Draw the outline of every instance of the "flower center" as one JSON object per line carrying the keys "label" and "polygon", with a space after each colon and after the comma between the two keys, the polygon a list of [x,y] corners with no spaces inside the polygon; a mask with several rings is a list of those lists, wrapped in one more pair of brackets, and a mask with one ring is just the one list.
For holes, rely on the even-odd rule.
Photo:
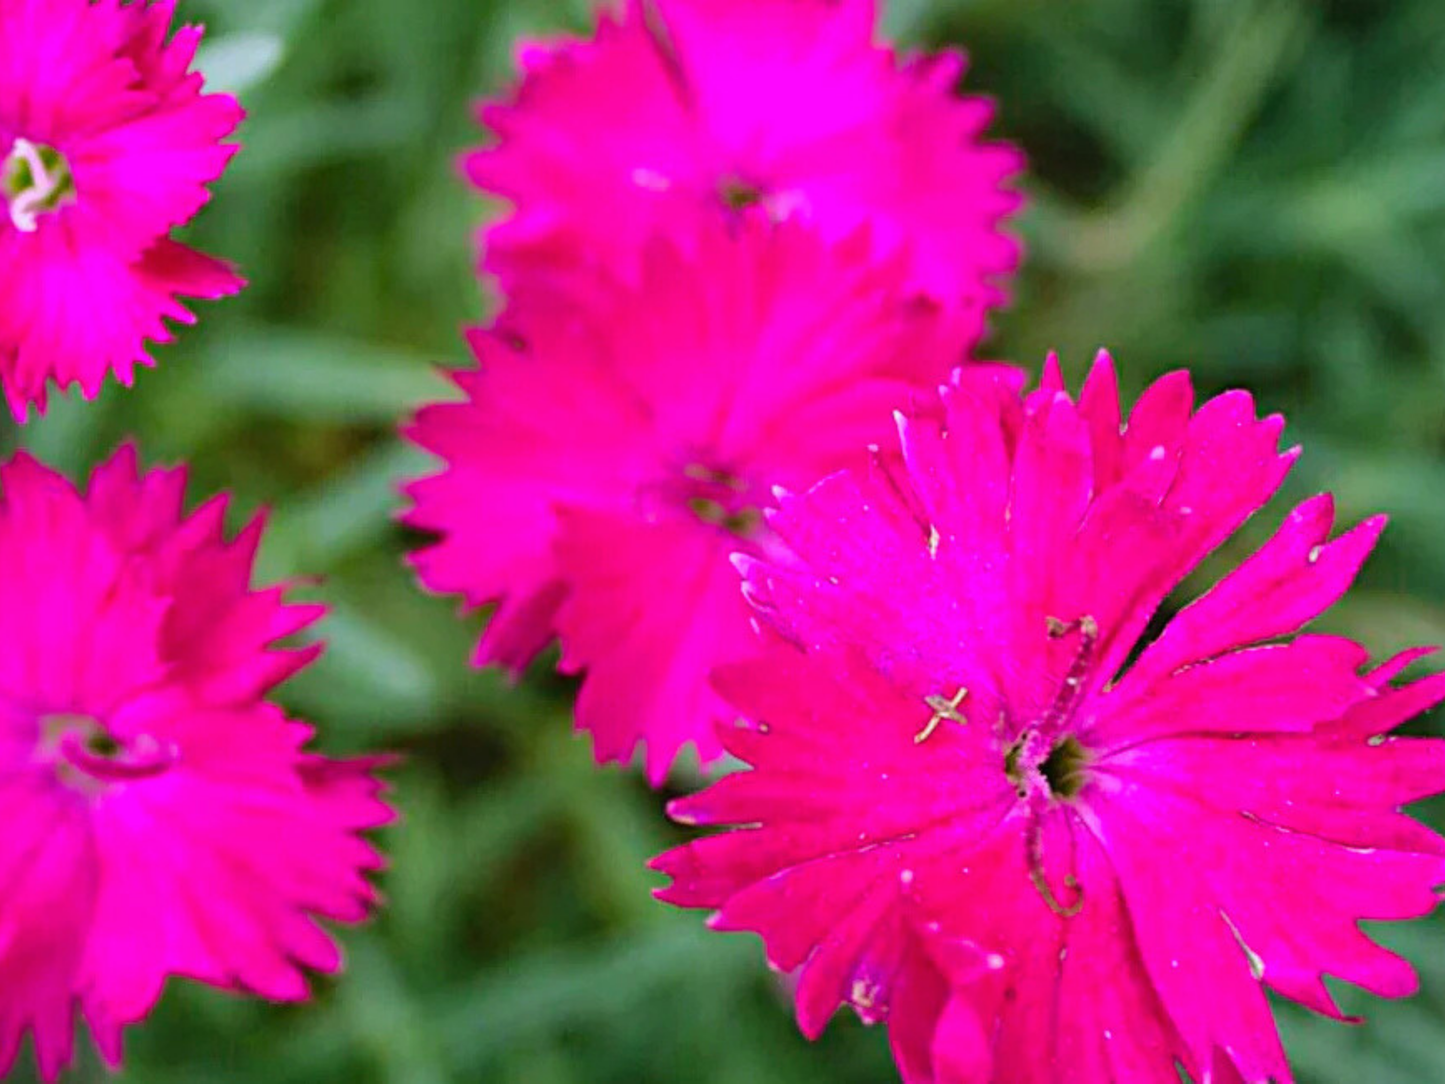
{"label": "flower center", "polygon": [[1056,641],[1077,634],[1077,650],[1051,703],[1004,751],[1004,772],[1026,808],[1025,846],[1031,880],[1048,908],[1066,919],[1080,912],[1084,904],[1083,889],[1072,873],[1064,873],[1058,890],[1051,882],[1045,857],[1044,819],[1052,802],[1068,802],[1078,796],[1087,780],[1091,753],[1067,730],[1085,694],[1087,682],[1094,665],[1099,629],[1094,617],[1086,615],[1068,622],[1049,617],[1047,629],[1049,638]]}
{"label": "flower center", "polygon": [[1056,743],[1039,766],[1039,772],[1054,798],[1066,800],[1077,795],[1084,782],[1084,769],[1088,762],[1088,755],[1077,739],[1070,735]]}
{"label": "flower center", "polygon": [[57,774],[62,781],[85,792],[94,793],[106,785],[149,778],[163,773],[175,763],[179,752],[172,743],[160,741],[146,734],[129,739],[118,738],[91,716],[76,714],[55,714],[41,719],[41,747],[52,758]]}
{"label": "flower center", "polygon": [[761,510],[753,500],[748,482],[738,475],[712,468],[700,463],[691,463],[683,469],[685,497],[683,503],[698,520],[741,538],[753,538],[764,524]]}
{"label": "flower center", "polygon": [[718,196],[724,208],[731,212],[740,212],[763,203],[765,198],[765,192],[762,187],[736,176],[730,175],[722,178],[718,185]]}
{"label": "flower center", "polygon": [[1086,768],[1090,759],[1087,750],[1070,734],[1050,744],[1037,729],[1028,729],[1005,752],[1005,775],[1015,787],[1020,798],[1035,796],[1048,800],[1070,800],[1079,793],[1086,779]]}
{"label": "flower center", "polygon": [[810,206],[807,194],[795,187],[789,188],[750,181],[733,173],[722,177],[716,184],[715,197],[729,220],[736,220],[757,208],[773,222],[781,222],[799,215],[807,216]]}
{"label": "flower center", "polygon": [[1078,643],[1076,653],[1051,703],[1034,724],[1023,730],[1005,752],[1005,774],[1022,798],[1040,796],[1046,799],[1070,799],[1078,794],[1084,782],[1089,753],[1076,739],[1065,731],[1084,695],[1085,686],[1092,666],[1099,630],[1094,618],[1087,615],[1075,621],[1065,622],[1052,617],[1048,619],[1048,636],[1055,641],[1077,633]]}
{"label": "flower center", "polygon": [[76,191],[72,171],[66,158],[53,147],[17,137],[9,154],[0,165],[0,189],[7,203],[11,222],[22,233],[34,232],[42,215],[53,212],[75,199]]}

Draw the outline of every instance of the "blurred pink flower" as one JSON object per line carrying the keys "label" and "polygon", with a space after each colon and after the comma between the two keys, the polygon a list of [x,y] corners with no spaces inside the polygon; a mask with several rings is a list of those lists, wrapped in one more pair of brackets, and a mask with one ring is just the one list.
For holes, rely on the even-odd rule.
{"label": "blurred pink flower", "polygon": [[11,1065],[25,1031],[32,1031],[41,1075],[53,1079],[73,1058],[74,1015],[78,1006],[108,1063],[119,1064],[123,1027],[147,1015],[170,974],[282,1001],[307,997],[303,967],[334,972],[341,964],[337,948],[315,919],[353,923],[366,917],[376,898],[366,876],[381,860],[361,833],[390,819],[373,773],[380,761],[332,761],[304,750],[312,731],[263,698],[272,687],[311,661],[320,647],[274,647],[321,616],[320,605],[286,603],[281,586],[255,590],[249,584],[261,523],[255,520],[230,542],[223,533],[224,498],[182,515],[184,471],[160,470],[138,476],[135,451],[127,446],[97,470],[85,494],[23,453],[0,468],[0,566],[4,603],[0,608],[0,803],[7,824],[0,855],[6,889],[0,910],[0,1073]]}
{"label": "blurred pink flower", "polygon": [[910,287],[967,312],[977,341],[986,308],[1002,300],[997,281],[1018,263],[1019,245],[999,227],[1021,200],[1006,184],[1022,169],[1022,156],[1012,147],[981,142],[994,110],[990,101],[953,94],[965,64],[958,53],[900,57],[890,45],[876,43],[874,0],[625,0],[620,11],[602,9],[594,38],[525,45],[519,55],[524,77],[508,100],[483,103],[478,114],[495,139],[466,158],[466,173],[479,188],[510,202],[514,211],[486,230],[484,264],[511,297],[591,263],[627,271],[653,232],[689,235],[698,216],[728,217],[747,205],[761,205],[775,218],[805,220],[835,241],[868,223],[879,246],[907,250]]}
{"label": "blurred pink flower", "polygon": [[201,75],[188,71],[201,35],[197,28],[185,27],[166,42],[175,0],[125,4],[115,0],[8,0],[0,8],[0,385],[13,413],[23,422],[31,405],[44,410],[48,380],[64,388],[78,382],[85,398],[95,397],[109,371],[130,385],[136,364],[150,365],[146,341],[170,342],[166,320],[193,322],[179,297],[212,298],[234,293],[243,283],[228,265],[171,240],[168,233],[191,219],[208,198],[206,185],[220,176],[236,147],[221,142],[237,125],[243,113],[232,96],[201,94]]}
{"label": "blurred pink flower", "polygon": [[741,556],[747,593],[770,633],[760,658],[721,670],[716,683],[735,711],[760,722],[724,728],[724,746],[752,767],[672,806],[683,823],[741,826],[670,852],[654,862],[673,882],[660,895],[681,906],[714,908],[716,929],[757,931],[775,968],[800,972],[795,1004],[802,1029],[813,1037],[842,1002],[870,1020],[885,1020],[904,1080],[945,1084],[985,1081],[1177,1084],[1177,1060],[1197,1082],[1291,1081],[1263,988],[1338,1017],[1323,972],[1392,998],[1415,990],[1411,967],[1361,934],[1360,919],[1407,919],[1432,911],[1445,870],[1445,842],[1398,808],[1442,789],[1445,742],[1384,736],[1397,724],[1445,698],[1445,675],[1397,688],[1390,682],[1418,652],[1369,670],[1364,649],[1338,636],[1291,635],[1345,593],[1383,526],[1374,518],[1330,542],[1331,499],[1305,501],[1260,550],[1177,616],[1129,663],[1164,597],[1274,493],[1296,455],[1277,453],[1280,418],[1257,419],[1248,394],[1228,392],[1194,411],[1187,374],[1168,375],[1144,393],[1123,429],[1112,364],[1102,358],[1074,403],[1051,364],[1042,387],[1025,398],[948,388],[939,416],[900,421],[906,472],[883,466],[829,478],[803,496],[784,496],[769,524],[795,556],[789,565]]}
{"label": "blurred pink flower", "polygon": [[928,302],[900,302],[901,263],[876,259],[863,234],[833,246],[803,227],[751,217],[733,229],[709,228],[684,251],[660,240],[645,253],[636,287],[602,280],[555,309],[521,309],[500,329],[472,336],[481,367],[453,374],[466,401],[426,406],[407,430],[409,438],[444,460],[442,471],[412,484],[409,523],[441,537],[413,558],[422,582],[433,591],[462,594],[470,605],[499,601],[476,658],[520,670],[555,635],[561,635],[563,669],[587,672],[577,704],[578,725],[591,732],[601,761],[626,761],[645,739],[649,779],[660,782],[682,746],[694,742],[705,762],[719,753],[711,722],[726,711],[706,682],[714,664],[747,653],[752,633],[730,552],[769,553],[779,548],[761,518],[775,483],[802,487],[862,456],[865,445],[891,437],[890,410],[948,373],[959,358],[957,338]]}

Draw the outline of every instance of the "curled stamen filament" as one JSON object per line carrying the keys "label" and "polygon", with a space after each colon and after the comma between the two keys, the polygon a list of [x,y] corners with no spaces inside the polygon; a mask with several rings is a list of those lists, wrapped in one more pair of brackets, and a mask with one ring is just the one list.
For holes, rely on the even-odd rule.
{"label": "curled stamen filament", "polygon": [[1041,809],[1032,809],[1026,836],[1027,859],[1031,881],[1050,910],[1064,918],[1072,918],[1081,911],[1084,903],[1084,892],[1077,879],[1071,874],[1066,874],[1063,879],[1063,887],[1069,898],[1066,902],[1062,901],[1049,883],[1044,859]]}
{"label": "curled stamen filament", "polygon": [[39,215],[65,184],[64,174],[60,171],[52,174],[46,165],[38,147],[27,139],[17,138],[14,142],[7,166],[18,157],[29,171],[32,183],[12,198],[9,207],[11,221],[17,230],[24,233],[34,232],[37,228]]}
{"label": "curled stamen filament", "polygon": [[1076,621],[1065,622],[1053,617],[1047,618],[1050,639],[1059,639],[1077,630],[1079,636],[1078,651],[1061,685],[1053,703],[1041,721],[1040,729],[1051,733],[1053,725],[1061,722],[1068,717],[1082,695],[1084,684],[1094,660],[1094,653],[1099,633],[1097,621],[1091,616],[1085,615]]}

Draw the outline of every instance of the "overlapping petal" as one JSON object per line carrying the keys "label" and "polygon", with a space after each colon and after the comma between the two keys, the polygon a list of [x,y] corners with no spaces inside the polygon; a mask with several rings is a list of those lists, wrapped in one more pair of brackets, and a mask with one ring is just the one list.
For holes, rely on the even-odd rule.
{"label": "overlapping petal", "polygon": [[[599,759],[624,761],[646,743],[648,776],[659,782],[683,746],[695,744],[705,760],[719,752],[709,724],[726,711],[706,683],[711,668],[746,653],[753,632],[728,557],[736,549],[759,555],[779,549],[761,517],[777,485],[799,488],[865,455],[867,445],[890,441],[889,410],[919,397],[961,359],[962,337],[937,307],[907,297],[904,262],[879,256],[866,232],[832,244],[802,225],[749,216],[730,227],[714,224],[673,244],[660,239],[647,249],[637,284],[599,275],[555,309],[519,303],[500,328],[473,336],[480,367],[454,375],[465,400],[426,406],[406,432],[444,462],[440,472],[411,484],[409,522],[438,536],[413,558],[424,585],[496,608],[477,659],[520,669],[555,634],[560,634],[564,668],[586,673],[578,703],[578,724],[593,734]],[[1008,384],[1006,370],[978,365],[979,378]]]}

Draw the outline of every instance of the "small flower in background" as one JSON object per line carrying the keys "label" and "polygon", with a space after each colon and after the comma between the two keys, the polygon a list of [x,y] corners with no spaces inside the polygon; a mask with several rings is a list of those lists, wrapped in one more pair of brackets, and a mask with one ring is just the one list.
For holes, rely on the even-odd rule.
{"label": "small flower in background", "polygon": [[202,76],[189,70],[201,32],[186,26],[167,41],[175,0],[123,4],[115,0],[8,0],[0,9],[0,383],[14,416],[23,421],[32,405],[43,411],[50,379],[63,389],[79,382],[84,397],[95,397],[109,372],[129,385],[136,365],[152,365],[146,343],[171,341],[165,321],[193,322],[180,297],[213,298],[235,293],[243,283],[229,265],[171,240],[169,232],[189,221],[208,199],[206,186],[220,176],[236,147],[223,141],[238,125],[243,112],[231,96],[202,94]]}
{"label": "small flower in background", "polygon": [[509,100],[482,104],[479,115],[495,140],[467,157],[466,173],[479,188],[510,202],[514,211],[486,230],[484,263],[514,300],[529,287],[589,265],[630,269],[654,232],[687,237],[699,216],[726,218],[754,205],[776,218],[806,221],[834,241],[867,224],[881,247],[909,251],[909,287],[968,313],[977,341],[986,309],[1002,299],[997,280],[1017,265],[1020,247],[999,226],[1021,201],[1007,185],[1023,166],[1014,148],[980,141],[994,111],[990,101],[953,94],[965,64],[958,53],[900,58],[890,45],[876,43],[874,0],[625,0],[620,12],[602,10],[594,38],[528,45],[519,53],[524,76]]}
{"label": "small flower in background", "polygon": [[561,637],[563,669],[587,672],[576,707],[579,726],[592,732],[600,761],[627,760],[645,739],[648,777],[658,783],[683,745],[695,742],[705,762],[719,754],[710,721],[726,711],[706,682],[714,664],[747,653],[753,633],[729,554],[781,552],[762,516],[774,485],[804,486],[860,457],[866,444],[891,437],[890,410],[947,375],[960,355],[954,327],[928,303],[900,302],[901,260],[877,260],[864,234],[831,246],[805,228],[750,216],[734,229],[708,228],[683,250],[659,239],[644,256],[638,286],[596,280],[577,298],[547,310],[522,308],[501,329],[472,336],[481,367],[454,374],[466,400],[425,407],[407,430],[409,438],[445,461],[441,472],[411,484],[409,523],[441,537],[413,558],[422,582],[433,591],[461,594],[471,606],[499,600],[476,660],[521,669],[554,635]]}
{"label": "small flower in background", "polygon": [[906,471],[887,464],[831,477],[804,495],[783,497],[768,524],[794,558],[740,557],[748,595],[769,631],[761,657],[720,671],[718,689],[751,723],[724,728],[724,746],[753,767],[671,807],[683,823],[741,826],[665,854],[654,865],[673,879],[661,896],[681,906],[715,908],[715,928],[759,932],[774,967],[799,974],[795,1003],[802,1030],[816,1036],[840,1003],[888,1024],[896,1060],[907,1082],[1179,1080],[1176,1061],[1197,1081],[1291,1081],[1263,988],[1339,1017],[1321,976],[1327,972],[1390,998],[1416,989],[1411,967],[1361,934],[1360,919],[1408,919],[1431,912],[1445,871],[1445,841],[1398,809],[1443,787],[1445,742],[1385,736],[1393,727],[1445,698],[1445,676],[1391,684],[1417,651],[1371,669],[1360,645],[1334,636],[1293,634],[1345,593],[1383,526],[1373,519],[1331,541],[1332,502],[1322,495],[1293,510],[1272,540],[1139,648],[1152,615],[1172,589],[1274,493],[1295,457],[1277,452],[1280,418],[1256,419],[1249,395],[1233,391],[1193,409],[1189,378],[1179,372],[1151,386],[1122,427],[1113,366],[1103,357],[1074,403],[1051,364],[1041,388],[1024,398],[962,386],[944,390],[941,414],[899,422]]}
{"label": "small flower in background", "polygon": [[374,773],[381,760],[335,761],[304,751],[311,732],[264,698],[271,688],[312,661],[320,647],[282,648],[275,643],[315,622],[323,607],[285,602],[282,587],[253,590],[250,580],[260,521],[229,542],[223,534],[224,498],[183,516],[184,471],[166,469],[138,475],[135,451],[126,446],[96,471],[85,493],[23,453],[0,469],[0,755],[5,761],[0,797],[7,824],[0,859],[6,885],[0,919],[0,1072],[10,1067],[25,1032],[32,1032],[41,1074],[53,1079],[73,1058],[74,1014],[78,1006],[108,1063],[119,1064],[122,1028],[148,1014],[171,974],[280,1001],[307,997],[303,968],[334,972],[340,965],[339,949],[315,921],[358,922],[376,902],[367,876],[381,861],[362,833],[391,819]]}

